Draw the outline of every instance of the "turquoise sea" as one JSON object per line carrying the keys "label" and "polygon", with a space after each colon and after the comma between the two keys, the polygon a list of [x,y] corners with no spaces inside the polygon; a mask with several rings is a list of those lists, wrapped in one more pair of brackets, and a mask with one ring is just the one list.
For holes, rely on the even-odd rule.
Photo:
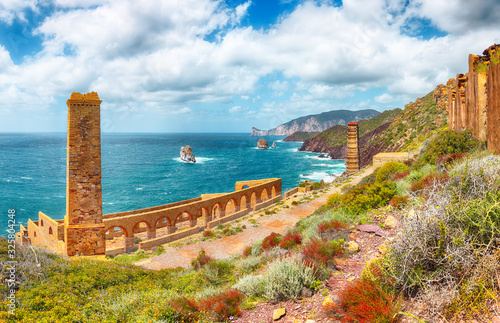
{"label": "turquoise sea", "polygon": [[[172,134],[102,133],[102,177],[104,214],[154,206],[191,198],[207,193],[232,192],[236,181],[277,177],[283,179],[283,190],[291,189],[304,179],[330,181],[345,170],[345,161],[319,158],[318,154],[296,151],[302,143],[282,142],[283,137],[253,137],[248,134]],[[9,209],[16,209],[16,222],[26,224],[28,218],[37,219],[39,210],[56,219],[63,219],[65,212],[66,160],[66,133],[20,134],[2,133],[0,137],[0,226],[6,228]],[[184,163],[179,158],[180,146],[190,145],[197,160],[196,164]],[[265,150],[256,149],[259,138],[265,138],[271,145],[275,140],[277,148]],[[6,235],[5,229],[0,235]]]}

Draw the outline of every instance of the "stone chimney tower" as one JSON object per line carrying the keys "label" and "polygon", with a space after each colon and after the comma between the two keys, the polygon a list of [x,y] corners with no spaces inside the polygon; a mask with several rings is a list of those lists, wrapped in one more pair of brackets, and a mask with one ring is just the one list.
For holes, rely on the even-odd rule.
{"label": "stone chimney tower", "polygon": [[358,122],[348,122],[348,131],[347,148],[348,146],[347,155],[347,162],[346,167],[349,174],[359,171],[360,167],[360,157],[358,141],[359,143],[359,137]]}
{"label": "stone chimney tower", "polygon": [[66,252],[68,256],[83,255],[97,255],[105,253],[105,235],[102,210],[101,159],[100,112],[100,100],[96,92],[84,94],[73,92],[67,103],[68,107],[67,164],[66,212],[65,221],[65,238]]}

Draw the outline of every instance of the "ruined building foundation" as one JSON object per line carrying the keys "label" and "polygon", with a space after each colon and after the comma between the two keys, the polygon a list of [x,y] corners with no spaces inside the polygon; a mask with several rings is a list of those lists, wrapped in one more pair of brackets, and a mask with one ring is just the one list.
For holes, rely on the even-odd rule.
{"label": "ruined building foundation", "polygon": [[348,149],[347,154],[347,161],[346,168],[348,174],[353,173],[359,171],[360,167],[360,162],[359,141],[359,137],[358,122],[348,122],[348,134],[347,145]]}

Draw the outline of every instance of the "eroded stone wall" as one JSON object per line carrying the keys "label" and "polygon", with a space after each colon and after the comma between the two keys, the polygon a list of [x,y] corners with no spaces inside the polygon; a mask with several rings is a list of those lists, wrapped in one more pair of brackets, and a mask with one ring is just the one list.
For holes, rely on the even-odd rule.
{"label": "eroded stone wall", "polygon": [[68,256],[81,255],[97,255],[105,253],[105,235],[102,210],[101,159],[100,110],[100,100],[97,93],[93,92],[87,94],[73,93],[67,103],[68,107],[67,142],[67,173],[65,231],[66,252]]}
{"label": "eroded stone wall", "polygon": [[347,149],[348,147],[347,156],[347,162],[346,167],[347,173],[353,173],[359,171],[360,167],[360,163],[359,140],[359,131],[357,122],[348,122],[348,130]]}

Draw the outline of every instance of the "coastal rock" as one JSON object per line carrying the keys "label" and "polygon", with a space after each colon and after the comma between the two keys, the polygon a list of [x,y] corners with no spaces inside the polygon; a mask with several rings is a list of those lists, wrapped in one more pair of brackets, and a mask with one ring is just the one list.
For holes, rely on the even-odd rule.
{"label": "coastal rock", "polygon": [[261,138],[258,142],[257,147],[260,149],[268,149],[269,147],[268,142],[266,140],[262,139]]}
{"label": "coastal rock", "polygon": [[276,144],[273,140],[273,143],[271,147],[274,148],[276,148]]}
{"label": "coastal rock", "polygon": [[196,163],[196,160],[191,148],[188,144],[187,146],[183,147],[181,147],[180,152],[180,159],[183,161],[192,163]]}

